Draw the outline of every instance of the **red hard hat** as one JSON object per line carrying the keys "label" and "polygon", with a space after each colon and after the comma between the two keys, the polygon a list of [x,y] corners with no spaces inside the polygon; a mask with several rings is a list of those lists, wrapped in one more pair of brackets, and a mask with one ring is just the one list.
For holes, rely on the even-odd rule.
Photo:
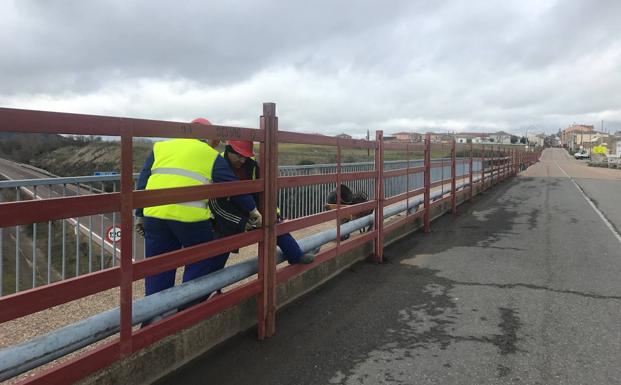
{"label": "red hard hat", "polygon": [[[208,119],[200,117],[199,118],[195,118],[191,123],[196,123],[201,124],[206,126],[210,126],[212,124],[211,123]],[[218,139],[213,139],[209,142],[212,147],[217,147],[220,142],[220,140]]]}
{"label": "red hard hat", "polygon": [[211,125],[211,122],[205,118],[200,117],[195,119],[190,123],[197,123],[205,125]]}
{"label": "red hard hat", "polygon": [[233,140],[229,140],[226,144],[230,145],[235,152],[245,157],[249,158],[254,156],[255,155],[253,149],[253,142],[251,141],[247,141],[241,140],[237,141]]}

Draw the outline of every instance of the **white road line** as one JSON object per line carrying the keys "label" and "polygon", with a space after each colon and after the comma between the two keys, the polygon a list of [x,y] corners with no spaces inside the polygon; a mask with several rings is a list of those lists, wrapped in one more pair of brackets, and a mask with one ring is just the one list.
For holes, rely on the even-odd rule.
{"label": "white road line", "polygon": [[560,166],[556,160],[554,160],[554,162],[557,166],[563,173],[566,177],[572,180],[573,180],[567,172],[566,174],[566,171],[561,167]]}
{"label": "white road line", "polygon": [[616,231],[614,227],[597,207],[589,197],[585,193],[581,187],[577,184],[573,178],[566,173],[564,169],[560,166],[555,159],[555,163],[564,174],[569,178],[580,193],[589,204],[602,220],[617,239],[620,244],[621,242],[621,235]]}

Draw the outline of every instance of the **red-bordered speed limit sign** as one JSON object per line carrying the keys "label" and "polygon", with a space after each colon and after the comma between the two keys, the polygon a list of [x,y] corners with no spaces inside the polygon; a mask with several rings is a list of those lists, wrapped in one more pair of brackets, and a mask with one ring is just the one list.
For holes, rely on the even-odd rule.
{"label": "red-bordered speed limit sign", "polygon": [[121,228],[117,226],[111,226],[106,230],[105,235],[106,240],[111,243],[115,242],[119,242],[121,239]]}

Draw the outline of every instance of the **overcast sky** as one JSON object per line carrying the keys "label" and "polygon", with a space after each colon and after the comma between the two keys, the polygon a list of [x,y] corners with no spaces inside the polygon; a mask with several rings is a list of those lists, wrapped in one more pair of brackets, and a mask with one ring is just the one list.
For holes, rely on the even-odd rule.
{"label": "overcast sky", "polygon": [[203,115],[215,123],[257,127],[262,102],[276,102],[281,130],[331,134],[345,132],[356,136],[381,128],[387,133],[402,131],[490,131],[499,129],[519,133],[545,130],[551,132],[574,122],[604,126],[605,130],[621,130],[621,1],[522,1],[379,1],[198,1],[74,0],[54,1],[0,0],[0,106],[181,121]]}

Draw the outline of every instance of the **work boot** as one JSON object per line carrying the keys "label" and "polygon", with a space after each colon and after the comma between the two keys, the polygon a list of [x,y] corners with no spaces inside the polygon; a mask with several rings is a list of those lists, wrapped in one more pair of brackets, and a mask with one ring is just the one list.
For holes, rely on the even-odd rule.
{"label": "work boot", "polygon": [[299,260],[298,263],[303,264],[308,264],[312,263],[315,259],[315,254],[313,253],[307,253],[303,255],[302,255]]}

